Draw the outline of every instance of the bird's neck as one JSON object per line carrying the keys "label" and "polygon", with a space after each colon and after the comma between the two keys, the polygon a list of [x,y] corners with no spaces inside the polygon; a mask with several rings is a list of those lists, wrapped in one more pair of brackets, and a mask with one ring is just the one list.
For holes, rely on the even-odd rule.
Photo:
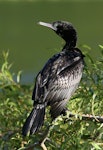
{"label": "bird's neck", "polygon": [[67,42],[66,43],[64,46],[62,51],[67,51],[72,49],[75,48],[76,44],[76,41],[72,41],[70,42],[71,41]]}
{"label": "bird's neck", "polygon": [[63,49],[68,50],[74,48],[76,46],[77,38],[76,36],[71,37],[73,36],[69,37],[65,39],[66,43]]}

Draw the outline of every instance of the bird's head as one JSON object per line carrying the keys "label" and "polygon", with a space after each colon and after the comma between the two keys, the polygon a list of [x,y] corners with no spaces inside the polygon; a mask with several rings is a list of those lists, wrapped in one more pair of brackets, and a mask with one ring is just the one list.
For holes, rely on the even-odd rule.
{"label": "bird's head", "polygon": [[66,44],[67,42],[70,46],[71,47],[75,47],[76,46],[77,36],[76,31],[72,24],[68,22],[64,21],[56,21],[52,23],[39,22],[39,24],[47,27],[52,29],[54,31],[61,37],[66,41]]}

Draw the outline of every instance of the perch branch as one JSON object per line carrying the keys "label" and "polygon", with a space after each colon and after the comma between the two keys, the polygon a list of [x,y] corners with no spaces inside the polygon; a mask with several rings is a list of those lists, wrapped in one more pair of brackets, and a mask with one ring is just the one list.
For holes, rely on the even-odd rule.
{"label": "perch branch", "polygon": [[72,117],[77,117],[78,119],[91,121],[95,121],[101,123],[103,123],[103,116],[97,116],[86,114],[81,115],[77,114],[73,114],[71,113],[70,112],[69,117],[68,119]]}

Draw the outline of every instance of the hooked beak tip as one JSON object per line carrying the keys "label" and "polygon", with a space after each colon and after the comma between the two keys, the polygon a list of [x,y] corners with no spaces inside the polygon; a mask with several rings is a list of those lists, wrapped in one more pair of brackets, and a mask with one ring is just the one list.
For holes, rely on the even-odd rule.
{"label": "hooked beak tip", "polygon": [[36,24],[41,25],[42,25],[42,22],[40,21]]}

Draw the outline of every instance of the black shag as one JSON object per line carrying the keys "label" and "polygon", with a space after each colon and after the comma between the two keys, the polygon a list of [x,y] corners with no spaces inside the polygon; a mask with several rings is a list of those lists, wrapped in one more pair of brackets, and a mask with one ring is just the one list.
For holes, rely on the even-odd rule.
{"label": "black shag", "polygon": [[44,120],[46,106],[50,106],[50,113],[53,120],[65,111],[67,102],[69,100],[77,88],[82,76],[83,69],[84,65],[84,61],[83,58],[84,56],[81,51],[77,48],[76,49],[77,35],[75,28],[74,28],[71,23],[64,21],[55,21],[57,22],[49,23],[39,22],[39,24],[50,28],[54,31],[61,37],[64,39],[66,43],[61,52],[53,56],[53,57],[49,59],[43,68],[38,74],[35,81],[35,84],[33,92],[32,99],[34,102],[33,108],[25,123],[24,124],[22,132],[22,133],[25,137],[29,131],[31,135],[38,131],[43,124]]}

